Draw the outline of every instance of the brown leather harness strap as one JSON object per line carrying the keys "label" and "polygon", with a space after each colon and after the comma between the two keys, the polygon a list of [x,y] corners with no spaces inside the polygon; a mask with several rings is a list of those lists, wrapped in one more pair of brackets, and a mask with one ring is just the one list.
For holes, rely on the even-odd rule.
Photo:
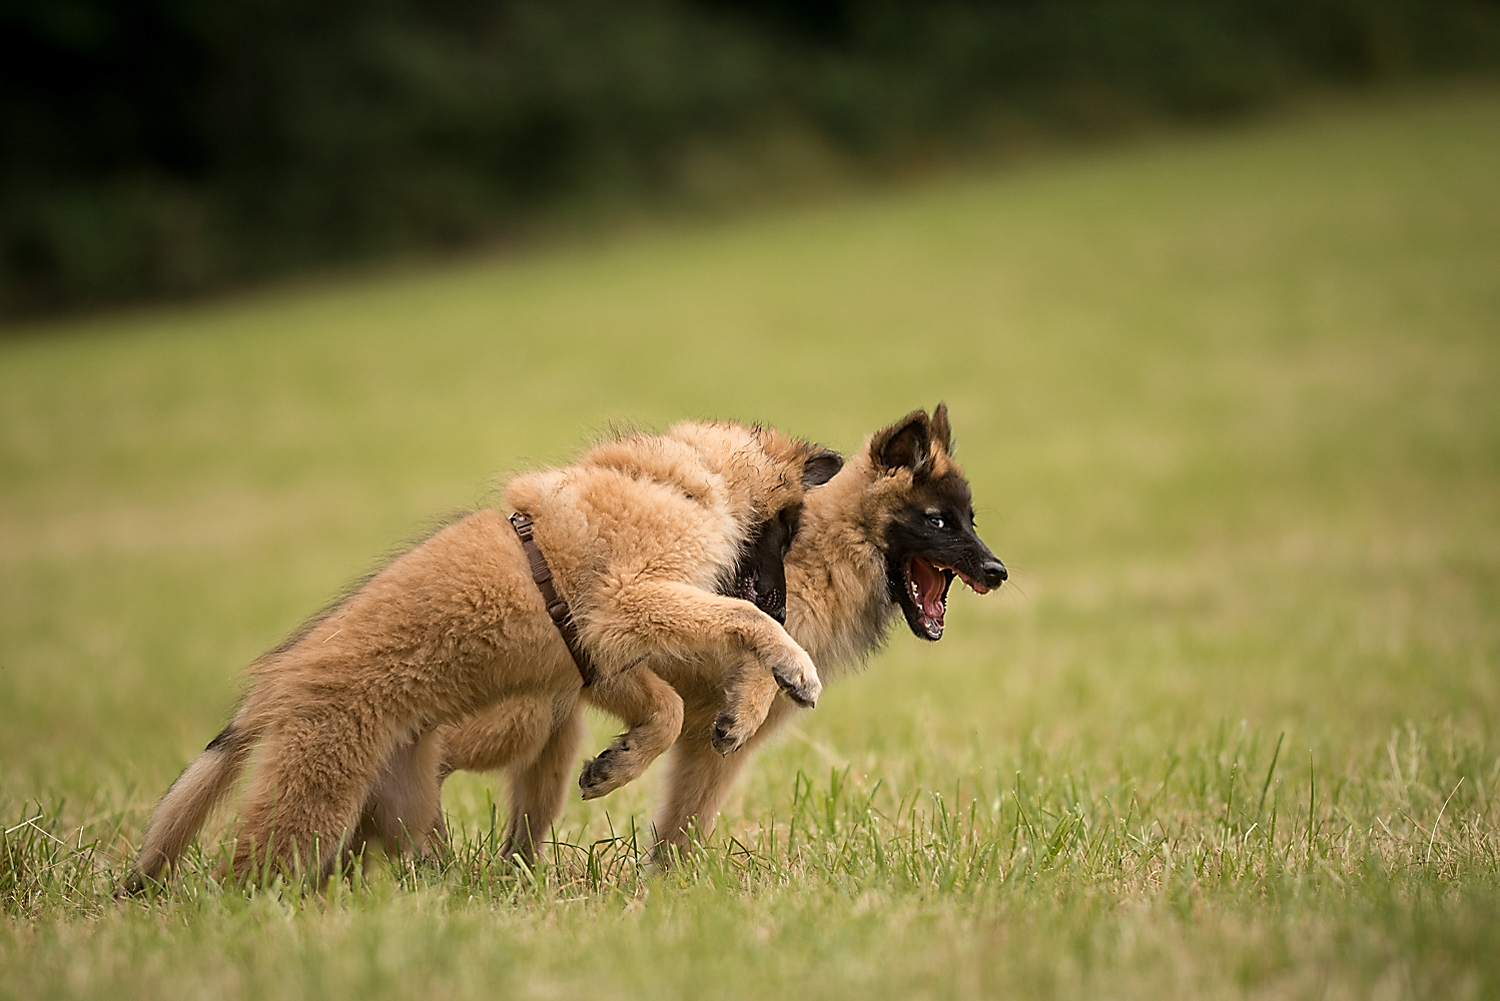
{"label": "brown leather harness strap", "polygon": [[533,537],[533,522],[529,516],[518,512],[510,515],[509,519],[520,539],[530,567],[533,579],[546,604],[548,613],[562,637],[587,687],[594,683],[597,673],[589,656],[582,646],[568,605],[555,588],[550,568]]}

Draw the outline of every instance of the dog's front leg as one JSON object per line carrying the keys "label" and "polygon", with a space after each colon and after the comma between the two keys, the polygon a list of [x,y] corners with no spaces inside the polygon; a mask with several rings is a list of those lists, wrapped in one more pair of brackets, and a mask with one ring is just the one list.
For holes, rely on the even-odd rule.
{"label": "dog's front leg", "polygon": [[655,819],[655,831],[658,841],[654,854],[661,865],[669,864],[674,854],[692,849],[696,838],[709,836],[716,826],[717,814],[738,775],[749,758],[749,751],[765,741],[779,728],[795,716],[797,710],[789,701],[773,700],[767,716],[739,753],[726,756],[718,752],[711,742],[720,703],[703,688],[687,697],[682,735],[670,751],[667,777],[664,783],[665,800]]}
{"label": "dog's front leg", "polygon": [[707,838],[716,826],[717,812],[748,757],[742,754],[724,757],[711,746],[701,731],[707,727],[694,726],[691,733],[686,730],[670,752],[665,801],[655,820],[656,845],[653,853],[659,865],[670,864],[673,854],[690,850],[696,838]]}
{"label": "dog's front leg", "polygon": [[642,664],[609,677],[600,678],[587,692],[591,702],[623,720],[629,728],[605,750],[585,764],[578,782],[585,800],[601,797],[637,777],[677,740],[682,728],[683,702],[677,692],[648,667]]}
{"label": "dog's front leg", "polygon": [[740,749],[759,729],[764,722],[780,689],[778,681],[764,670],[758,661],[746,654],[729,656],[724,663],[724,702],[714,720],[710,735],[711,746],[721,755],[728,755]]}
{"label": "dog's front leg", "polygon": [[629,577],[601,587],[601,596],[586,613],[581,628],[585,647],[592,652],[603,677],[649,657],[666,656],[685,660],[703,658],[722,659],[744,654],[747,650],[768,669],[778,684],[797,704],[814,707],[823,687],[812,659],[774,619],[747,601],[722,596],[682,583]]}
{"label": "dog's front leg", "polygon": [[441,844],[433,837],[441,822],[439,767],[442,745],[436,731],[428,731],[400,746],[386,763],[370,795],[367,820],[375,832],[387,854],[409,852],[426,856]]}

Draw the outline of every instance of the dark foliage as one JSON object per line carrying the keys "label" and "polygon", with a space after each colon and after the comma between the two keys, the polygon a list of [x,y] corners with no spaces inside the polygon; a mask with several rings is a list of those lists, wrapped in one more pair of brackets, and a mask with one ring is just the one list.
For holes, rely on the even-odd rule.
{"label": "dark foliage", "polygon": [[497,233],[570,203],[655,197],[678,189],[685,156],[716,144],[743,150],[778,129],[795,128],[851,164],[880,165],[911,151],[948,149],[979,127],[1085,132],[1145,117],[1218,117],[1261,105],[1299,88],[1494,68],[1500,64],[1500,4],[1488,0],[681,0],[331,0],[0,0],[0,312],[185,292],[319,262],[355,259],[405,247],[457,245]]}

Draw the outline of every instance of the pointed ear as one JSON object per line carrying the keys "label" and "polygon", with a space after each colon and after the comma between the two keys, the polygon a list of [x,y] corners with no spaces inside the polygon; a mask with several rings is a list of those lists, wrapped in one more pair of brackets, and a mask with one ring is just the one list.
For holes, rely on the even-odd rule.
{"label": "pointed ear", "polygon": [[899,421],[879,431],[873,436],[869,448],[870,456],[878,467],[888,471],[904,468],[917,471],[927,458],[929,434],[929,419],[925,411],[918,409]]}
{"label": "pointed ear", "polygon": [[802,482],[804,490],[827,483],[842,467],[844,460],[841,454],[818,445],[812,445],[812,453],[804,464]]}
{"label": "pointed ear", "polygon": [[932,441],[938,444],[945,453],[952,454],[951,432],[945,403],[939,402],[933,414],[930,429],[930,436]]}

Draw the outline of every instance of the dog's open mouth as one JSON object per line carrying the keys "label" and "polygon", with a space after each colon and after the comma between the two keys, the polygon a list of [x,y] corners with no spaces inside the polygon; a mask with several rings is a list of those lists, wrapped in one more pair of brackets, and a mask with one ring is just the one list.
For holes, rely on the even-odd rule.
{"label": "dog's open mouth", "polygon": [[919,556],[914,556],[908,561],[906,569],[906,588],[917,613],[918,624],[932,641],[941,638],[943,633],[947,594],[956,571],[934,563]]}
{"label": "dog's open mouth", "polygon": [[906,589],[916,611],[919,625],[930,639],[939,640],[943,634],[948,590],[956,577],[977,593],[984,594],[990,590],[987,586],[952,567],[914,555],[907,563],[905,574]]}
{"label": "dog's open mouth", "polygon": [[758,574],[748,571],[737,576],[730,590],[729,596],[739,598],[754,603],[757,597],[757,584]]}
{"label": "dog's open mouth", "polygon": [[785,594],[780,591],[763,587],[760,574],[753,567],[740,573],[735,579],[725,596],[740,598],[754,604],[784,627],[786,620]]}

